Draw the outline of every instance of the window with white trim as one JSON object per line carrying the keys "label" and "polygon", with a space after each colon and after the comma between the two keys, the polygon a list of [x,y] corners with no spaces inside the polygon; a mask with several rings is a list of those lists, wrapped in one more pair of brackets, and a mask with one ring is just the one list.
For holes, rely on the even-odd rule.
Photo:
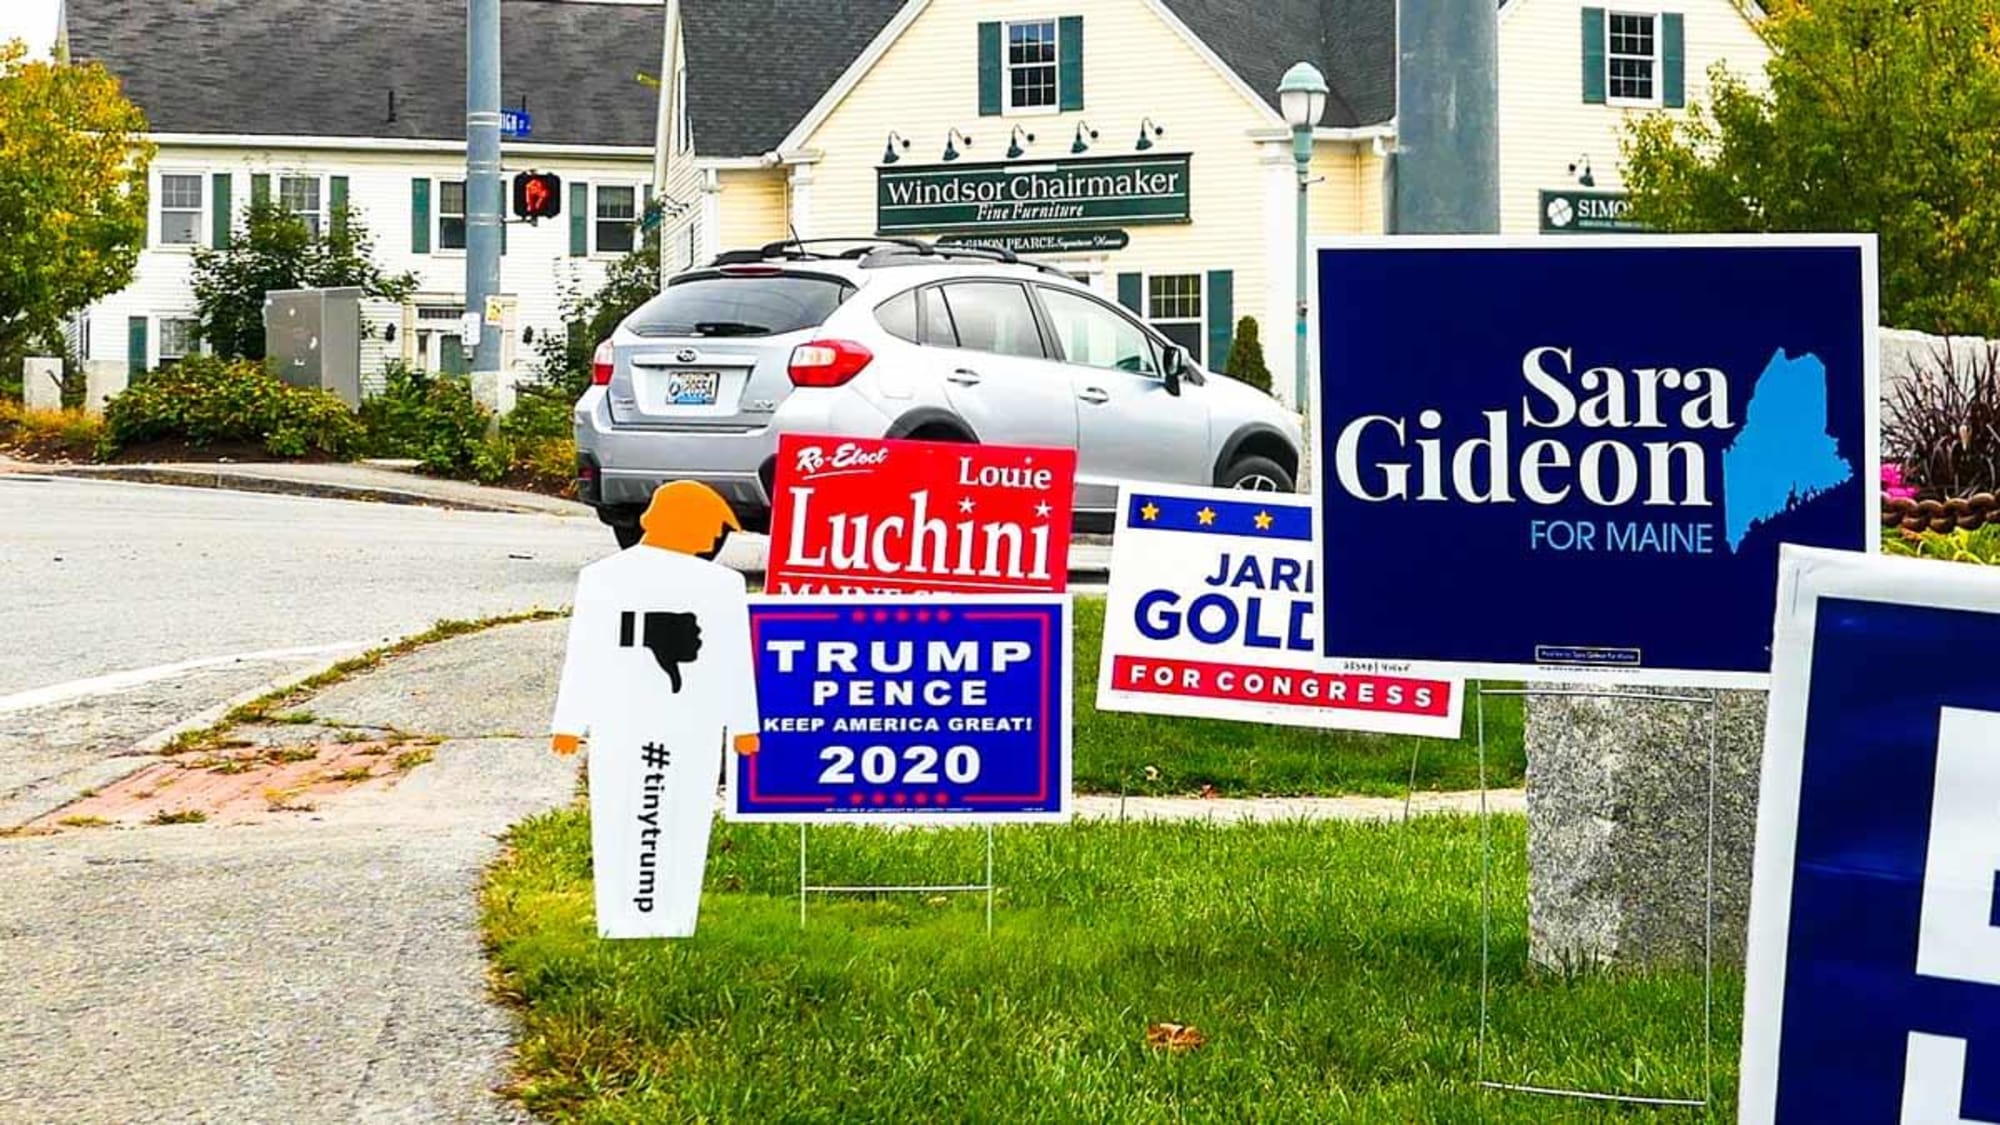
{"label": "window with white trim", "polygon": [[158,366],[164,368],[198,351],[198,338],[199,320],[187,317],[159,317],[158,322]]}
{"label": "window with white trim", "polygon": [[283,175],[278,178],[278,201],[286,210],[300,218],[316,237],[326,229],[324,208],[325,196],[323,180],[317,175]]}
{"label": "window with white trim", "polygon": [[460,181],[437,181],[436,245],[439,249],[461,251],[466,248],[466,183]]}
{"label": "window with white trim", "polygon": [[1197,363],[1202,359],[1205,334],[1204,309],[1204,281],[1202,273],[1148,275],[1146,282],[1145,318],[1147,322],[1185,350]]}
{"label": "window with white trim", "polygon": [[1057,20],[1049,19],[1005,23],[1005,79],[1006,105],[1009,110],[1055,110],[1059,104]]}
{"label": "window with white trim", "polygon": [[1606,91],[1611,101],[1653,104],[1658,101],[1659,41],[1657,15],[1611,12],[1606,16]]}
{"label": "window with white trim", "polygon": [[635,228],[638,216],[637,208],[638,188],[630,185],[593,185],[595,251],[600,254],[624,254],[632,251],[635,243]]}
{"label": "window with white trim", "polygon": [[200,244],[204,197],[203,177],[199,174],[163,173],[159,178],[159,243],[168,246],[190,246]]}

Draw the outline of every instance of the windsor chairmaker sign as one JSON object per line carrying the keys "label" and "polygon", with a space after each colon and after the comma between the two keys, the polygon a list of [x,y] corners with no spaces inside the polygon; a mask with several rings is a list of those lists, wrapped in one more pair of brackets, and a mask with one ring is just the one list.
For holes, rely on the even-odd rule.
{"label": "windsor chairmaker sign", "polygon": [[1116,224],[1179,223],[1190,222],[1189,155],[1084,158],[1060,161],[938,165],[910,168],[878,168],[878,234],[937,231],[1058,230]]}

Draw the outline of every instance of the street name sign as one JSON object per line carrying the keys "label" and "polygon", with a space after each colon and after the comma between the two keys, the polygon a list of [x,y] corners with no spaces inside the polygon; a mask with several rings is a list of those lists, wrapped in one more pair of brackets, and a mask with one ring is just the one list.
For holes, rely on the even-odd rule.
{"label": "street name sign", "polygon": [[775,469],[766,590],[776,593],[955,593],[1060,591],[1066,588],[1076,460],[1075,449],[785,435],[780,436]]}
{"label": "street name sign", "polygon": [[731,820],[842,823],[881,821],[964,824],[1067,820],[1071,813],[1071,621],[1068,595],[959,595],[927,601],[895,597],[766,597],[752,603],[750,619],[762,727],[758,752],[732,758],[724,807]]}
{"label": "street name sign", "polygon": [[1328,662],[1320,657],[1313,603],[1318,570],[1311,534],[1312,505],[1306,497],[1144,483],[1122,490],[1115,531],[1097,694],[1098,709],[1453,738],[1461,731],[1462,685],[1448,680],[1405,677],[1397,666],[1365,661]]}
{"label": "street name sign", "polygon": [[1189,155],[1179,155],[1090,157],[1040,162],[954,163],[914,167],[901,165],[878,168],[877,234],[937,231],[1060,230],[1133,224],[1190,223]]}
{"label": "street name sign", "polygon": [[504,139],[522,139],[532,135],[532,117],[527,109],[501,109],[501,134]]}
{"label": "street name sign", "polygon": [[1767,682],[1778,548],[1785,543],[1854,550],[1873,549],[1879,519],[1875,239],[1861,235],[1727,236],[1601,235],[1558,239],[1419,235],[1331,241],[1317,249],[1318,391],[1312,430],[1323,653],[1409,664],[1413,675],[1755,688]]}
{"label": "street name sign", "polygon": [[1783,556],[1751,896],[1739,1107],[1744,1122],[2000,1122],[2000,729],[2000,572],[1970,565],[1788,548]]}

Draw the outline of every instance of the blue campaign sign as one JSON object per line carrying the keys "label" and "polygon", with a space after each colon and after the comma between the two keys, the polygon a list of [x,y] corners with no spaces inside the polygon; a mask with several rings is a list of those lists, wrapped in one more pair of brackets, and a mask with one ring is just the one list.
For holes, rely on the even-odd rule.
{"label": "blue campaign sign", "polygon": [[503,109],[501,111],[501,133],[504,138],[516,139],[529,137],[532,132],[532,117],[527,109]]}
{"label": "blue campaign sign", "polygon": [[779,598],[757,601],[750,609],[761,727],[759,750],[732,759],[726,807],[729,819],[851,823],[874,820],[980,823],[1067,819],[1070,813],[1070,603],[1063,594],[941,597]]}
{"label": "blue campaign sign", "polygon": [[2000,574],[1967,565],[1787,549],[1781,583],[1750,918],[1740,1109],[1745,1122],[2000,1122],[2000,732]]}
{"label": "blue campaign sign", "polygon": [[1317,251],[1319,381],[1314,428],[1325,655],[1411,662],[1420,674],[1759,687],[1767,676],[1778,545],[1782,542],[1860,550],[1873,546],[1878,508],[1875,265],[1873,236],[1582,236],[1558,239],[1400,237],[1330,245]]}

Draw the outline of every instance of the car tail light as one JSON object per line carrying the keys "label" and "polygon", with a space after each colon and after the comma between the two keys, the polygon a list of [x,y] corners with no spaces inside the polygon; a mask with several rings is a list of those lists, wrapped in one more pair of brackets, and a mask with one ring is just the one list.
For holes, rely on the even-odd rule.
{"label": "car tail light", "polygon": [[872,352],[860,343],[844,340],[816,340],[795,347],[790,360],[789,373],[792,384],[801,387],[838,387],[848,382],[872,361]]}
{"label": "car tail light", "polygon": [[596,348],[592,360],[592,384],[599,386],[607,385],[611,382],[614,360],[614,349],[611,341],[605,341]]}

